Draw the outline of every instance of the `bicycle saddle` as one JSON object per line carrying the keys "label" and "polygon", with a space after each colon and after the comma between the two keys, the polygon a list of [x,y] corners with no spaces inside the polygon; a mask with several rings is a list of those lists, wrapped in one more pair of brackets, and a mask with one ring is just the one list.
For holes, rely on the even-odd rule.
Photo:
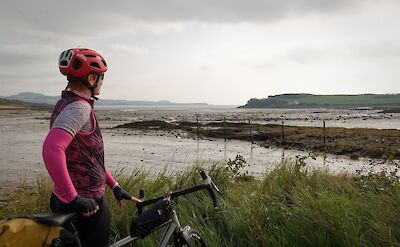
{"label": "bicycle saddle", "polygon": [[62,225],[73,217],[77,215],[77,213],[75,212],[71,212],[69,213],[55,213],[39,214],[35,214],[32,216],[34,220],[40,223],[41,223],[53,226],[62,226]]}

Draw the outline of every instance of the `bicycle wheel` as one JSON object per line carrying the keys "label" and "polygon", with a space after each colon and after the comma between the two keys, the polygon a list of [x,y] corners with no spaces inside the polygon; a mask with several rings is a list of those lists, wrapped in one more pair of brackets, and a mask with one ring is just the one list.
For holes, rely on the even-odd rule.
{"label": "bicycle wheel", "polygon": [[186,236],[186,238],[181,235],[175,239],[174,243],[176,247],[206,247],[206,244],[204,240],[199,233],[199,232],[194,229],[189,229],[184,233]]}

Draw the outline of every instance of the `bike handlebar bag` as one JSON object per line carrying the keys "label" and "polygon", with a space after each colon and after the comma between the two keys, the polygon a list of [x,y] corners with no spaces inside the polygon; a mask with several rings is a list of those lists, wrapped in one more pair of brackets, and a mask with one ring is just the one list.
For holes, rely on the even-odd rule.
{"label": "bike handlebar bag", "polygon": [[131,237],[138,237],[143,238],[159,227],[171,220],[172,210],[170,203],[167,201],[161,200],[155,203],[154,203],[152,207],[145,211],[141,214],[133,218],[131,223],[130,234]]}

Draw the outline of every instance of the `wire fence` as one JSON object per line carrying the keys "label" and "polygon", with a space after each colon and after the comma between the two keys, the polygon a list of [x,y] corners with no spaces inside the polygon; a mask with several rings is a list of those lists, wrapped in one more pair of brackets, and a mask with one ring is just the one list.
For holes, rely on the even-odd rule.
{"label": "wire fence", "polygon": [[[259,121],[254,123],[251,119],[244,119],[240,120],[236,119],[233,121],[228,119],[224,117],[223,120],[219,119],[214,121],[209,118],[207,120],[201,121],[199,115],[196,114],[196,135],[198,140],[201,134],[200,131],[200,127],[204,126],[204,124],[219,122],[223,122],[223,137],[224,141],[227,141],[227,125],[230,123],[247,123],[248,125],[247,130],[248,128],[248,135],[250,140],[252,144],[255,144],[254,131],[254,124],[258,125],[262,125]],[[327,141],[326,130],[326,121],[322,120],[320,126],[292,126],[286,125],[283,119],[279,124],[275,123],[271,124],[276,126],[280,125],[281,133],[280,137],[281,143],[286,143],[285,132],[285,127],[309,127],[322,128],[322,140],[325,145]],[[269,123],[265,124],[264,125],[272,125]],[[318,133],[321,131],[316,129]]]}

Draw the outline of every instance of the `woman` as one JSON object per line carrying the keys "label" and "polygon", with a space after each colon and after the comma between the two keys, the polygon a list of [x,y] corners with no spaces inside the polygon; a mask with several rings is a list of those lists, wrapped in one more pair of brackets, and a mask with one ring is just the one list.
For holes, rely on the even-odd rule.
{"label": "woman", "polygon": [[59,71],[67,77],[68,84],[61,97],[54,109],[50,122],[50,130],[43,144],[43,157],[45,165],[55,185],[52,191],[50,205],[53,212],[72,211],[78,211],[82,213],[79,217],[76,226],[82,246],[107,246],[110,233],[110,216],[107,201],[104,196],[106,184],[113,189],[115,197],[123,207],[123,200],[130,200],[136,203],[141,200],[131,196],[121,188],[104,164],[104,149],[102,136],[93,109],[93,103],[100,91],[104,78],[104,74],[107,70],[107,65],[103,57],[97,52],[90,49],[74,48],[62,52],[59,58]]}

